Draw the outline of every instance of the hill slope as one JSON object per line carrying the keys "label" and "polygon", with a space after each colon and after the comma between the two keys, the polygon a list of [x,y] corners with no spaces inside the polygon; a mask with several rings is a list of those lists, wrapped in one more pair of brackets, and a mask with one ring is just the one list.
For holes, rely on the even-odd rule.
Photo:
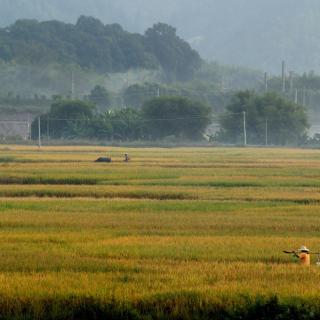
{"label": "hill slope", "polygon": [[162,68],[169,80],[188,80],[193,76],[193,72],[201,66],[201,59],[198,53],[191,48],[189,44],[176,35],[176,30],[167,24],[157,24],[147,30],[144,35],[126,32],[119,24],[105,25],[95,18],[81,16],[75,25],[54,21],[40,23],[35,20],[19,20],[9,27],[0,29],[0,60],[22,64],[45,65],[49,63],[66,64],[77,64],[83,68],[92,69],[99,72],[124,72],[132,68],[137,69],[153,69]]}
{"label": "hill slope", "polygon": [[74,23],[80,14],[92,15],[99,18],[105,23],[119,23],[130,30],[142,32],[149,26],[159,21],[165,22],[175,26],[182,37],[189,39],[195,48],[199,50],[202,55],[210,59],[216,59],[226,63],[239,64],[277,72],[281,60],[286,59],[292,70],[303,71],[313,69],[320,72],[320,35],[318,31],[320,23],[320,2],[316,0],[303,1],[299,0],[207,0],[116,0],[93,0],[89,2],[85,0],[0,0],[0,23],[4,26],[14,22],[18,18],[57,19]]}

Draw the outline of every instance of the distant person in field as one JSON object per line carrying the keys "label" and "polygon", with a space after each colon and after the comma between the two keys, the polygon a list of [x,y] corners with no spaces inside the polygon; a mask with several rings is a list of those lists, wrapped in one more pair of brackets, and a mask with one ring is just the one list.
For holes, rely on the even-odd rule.
{"label": "distant person in field", "polygon": [[126,152],[124,155],[124,160],[125,162],[129,162],[131,160],[128,154]]}

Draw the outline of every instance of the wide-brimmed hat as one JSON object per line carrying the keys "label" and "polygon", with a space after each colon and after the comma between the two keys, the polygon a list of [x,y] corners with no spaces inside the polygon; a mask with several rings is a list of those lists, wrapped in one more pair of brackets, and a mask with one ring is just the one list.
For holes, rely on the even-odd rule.
{"label": "wide-brimmed hat", "polygon": [[301,252],[310,252],[310,250],[305,246],[300,246],[302,247],[298,250]]}

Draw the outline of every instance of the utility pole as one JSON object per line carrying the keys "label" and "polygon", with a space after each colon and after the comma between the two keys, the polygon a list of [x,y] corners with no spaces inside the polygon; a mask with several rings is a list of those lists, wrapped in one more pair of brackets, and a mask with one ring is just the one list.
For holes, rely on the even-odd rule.
{"label": "utility pole", "polygon": [[75,96],[75,83],[74,76],[74,72],[72,69],[71,80],[71,100],[74,100]]}
{"label": "utility pole", "polygon": [[243,122],[244,138],[244,146],[248,145],[247,144],[247,139],[246,124],[246,113],[247,112],[243,111]]}
{"label": "utility pole", "polygon": [[264,74],[264,85],[265,91],[268,91],[268,74],[266,71]]}
{"label": "utility pole", "polygon": [[32,140],[31,139],[31,124],[30,117],[30,113],[28,113],[27,127],[28,141]]}
{"label": "utility pole", "polygon": [[306,88],[304,88],[303,91],[303,105],[305,108],[306,104]]}
{"label": "utility pole", "polygon": [[47,115],[47,139],[48,143],[50,139],[50,135],[49,120],[49,115]]}
{"label": "utility pole", "polygon": [[298,104],[298,90],[296,87],[295,92],[295,104]]}
{"label": "utility pole", "polygon": [[38,119],[38,147],[41,148],[41,116],[39,116]]}
{"label": "utility pole", "polygon": [[285,70],[285,61],[282,61],[282,92],[285,93],[286,91],[286,85]]}
{"label": "utility pole", "polygon": [[160,88],[158,86],[157,91],[157,97],[160,97]]}
{"label": "utility pole", "polygon": [[289,76],[289,84],[290,94],[293,90],[293,71],[290,71]]}
{"label": "utility pole", "polygon": [[266,119],[266,123],[265,130],[266,128],[265,135],[265,145],[268,146],[268,119]]}

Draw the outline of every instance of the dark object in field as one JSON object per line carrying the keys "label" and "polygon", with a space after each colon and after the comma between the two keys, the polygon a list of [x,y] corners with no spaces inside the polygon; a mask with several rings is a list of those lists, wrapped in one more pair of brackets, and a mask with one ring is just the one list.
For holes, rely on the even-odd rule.
{"label": "dark object in field", "polygon": [[129,162],[131,159],[127,153],[125,153],[124,156],[124,162]]}
{"label": "dark object in field", "polygon": [[95,162],[106,163],[111,163],[112,161],[112,159],[108,157],[101,157],[96,160],[95,161]]}

